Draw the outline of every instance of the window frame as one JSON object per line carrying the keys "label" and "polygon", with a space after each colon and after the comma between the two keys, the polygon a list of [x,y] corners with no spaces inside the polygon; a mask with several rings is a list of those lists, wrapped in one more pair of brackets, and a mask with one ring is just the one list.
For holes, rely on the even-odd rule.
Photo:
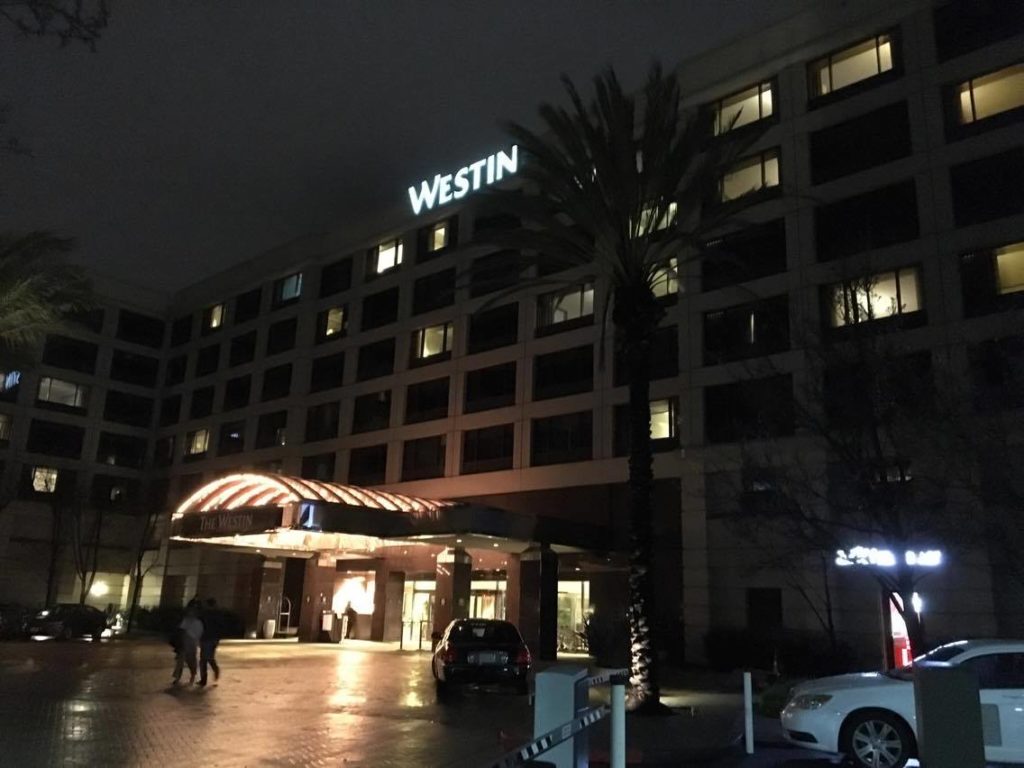
{"label": "window frame", "polygon": [[[543,336],[580,327],[592,325],[594,321],[596,294],[596,286],[594,281],[584,281],[570,287],[566,287],[540,294],[536,297],[536,327],[535,336]],[[545,320],[549,315],[553,318],[559,303],[573,296],[577,296],[582,313],[575,317],[568,317],[563,320]],[[589,292],[590,312],[585,314],[582,310],[586,305]]]}
{"label": "window frame", "polygon": [[[450,359],[454,343],[454,324],[453,320],[449,320],[415,329],[412,333],[410,351],[410,365],[417,366]],[[431,355],[425,355],[424,350],[428,331],[442,329],[442,350]]]}
{"label": "window frame", "polygon": [[[708,107],[712,115],[712,137],[717,138],[743,130],[749,126],[759,124],[766,120],[778,120],[778,112],[776,108],[777,88],[777,81],[772,77],[757,82],[728,94],[710,103]],[[733,124],[730,128],[723,128],[722,115],[724,102],[756,89],[758,116],[755,120],[745,122],[740,125]],[[764,100],[767,92],[771,110],[770,114],[764,115]],[[737,117],[742,113],[738,112]]]}
{"label": "window frame", "polygon": [[[297,271],[283,277],[278,278],[274,281],[272,294],[273,300],[273,308],[276,309],[293,304],[301,300],[303,289],[303,280],[304,276],[303,271]],[[294,295],[286,296],[286,288],[291,281],[294,281]]]}
{"label": "window frame", "polygon": [[[832,50],[811,60],[806,67],[808,107],[810,109],[854,95],[877,85],[902,76],[902,53],[898,29],[894,27],[859,39],[854,42]],[[833,87],[834,76],[833,71],[836,57],[874,40],[876,64],[878,70],[875,74],[847,84],[838,88]],[[880,49],[883,42],[888,44],[891,66],[887,69],[881,69],[881,58]],[[824,92],[819,92],[822,64],[829,70],[829,89]]]}

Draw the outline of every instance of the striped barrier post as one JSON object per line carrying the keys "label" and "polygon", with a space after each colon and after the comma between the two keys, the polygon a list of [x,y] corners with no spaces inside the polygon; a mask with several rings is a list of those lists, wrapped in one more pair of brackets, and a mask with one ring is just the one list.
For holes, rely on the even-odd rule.
{"label": "striped barrier post", "polygon": [[573,738],[578,734],[610,714],[611,710],[606,705],[585,710],[572,720],[549,731],[508,753],[497,761],[491,764],[490,768],[513,768],[526,764],[557,746]]}

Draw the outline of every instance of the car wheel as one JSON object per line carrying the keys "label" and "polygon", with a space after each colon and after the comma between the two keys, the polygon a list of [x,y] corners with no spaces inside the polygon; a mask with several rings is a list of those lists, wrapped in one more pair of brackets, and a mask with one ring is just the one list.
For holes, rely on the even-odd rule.
{"label": "car wheel", "polygon": [[913,755],[915,750],[913,736],[909,728],[901,719],[886,711],[876,710],[856,714],[844,725],[841,745],[846,757],[858,768],[902,768]]}
{"label": "car wheel", "polygon": [[67,625],[64,625],[61,630],[57,637],[57,639],[65,641],[73,639],[73,633],[71,627]]}

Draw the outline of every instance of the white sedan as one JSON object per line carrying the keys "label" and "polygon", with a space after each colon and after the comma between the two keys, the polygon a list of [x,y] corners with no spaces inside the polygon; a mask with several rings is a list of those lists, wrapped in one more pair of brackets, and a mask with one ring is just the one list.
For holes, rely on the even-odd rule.
{"label": "white sedan", "polygon": [[[891,671],[843,675],[810,681],[795,687],[781,715],[781,722],[787,740],[802,747],[832,753],[842,753],[859,768],[899,768],[916,755],[916,712],[911,667]],[[1024,764],[1024,641],[969,640],[944,645],[914,660],[968,666],[978,675],[986,760]]]}

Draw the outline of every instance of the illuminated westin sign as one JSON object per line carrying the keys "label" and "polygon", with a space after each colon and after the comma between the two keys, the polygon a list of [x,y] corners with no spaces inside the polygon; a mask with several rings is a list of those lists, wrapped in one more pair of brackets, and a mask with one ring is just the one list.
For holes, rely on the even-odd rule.
{"label": "illuminated westin sign", "polygon": [[463,198],[470,192],[479,190],[483,186],[490,185],[502,180],[505,176],[515,174],[518,169],[518,147],[514,144],[508,152],[500,151],[460,169],[453,174],[435,175],[432,181],[423,180],[418,189],[411,185],[408,190],[411,204],[414,214],[418,215],[423,211]]}
{"label": "illuminated westin sign", "polygon": [[[848,550],[837,550],[835,563],[839,566],[866,565],[885,567],[894,567],[897,563],[897,557],[895,553],[889,550],[858,546]],[[942,553],[938,550],[928,550],[926,551],[905,551],[904,556],[904,561],[908,566],[917,567],[936,567],[942,564]]]}

